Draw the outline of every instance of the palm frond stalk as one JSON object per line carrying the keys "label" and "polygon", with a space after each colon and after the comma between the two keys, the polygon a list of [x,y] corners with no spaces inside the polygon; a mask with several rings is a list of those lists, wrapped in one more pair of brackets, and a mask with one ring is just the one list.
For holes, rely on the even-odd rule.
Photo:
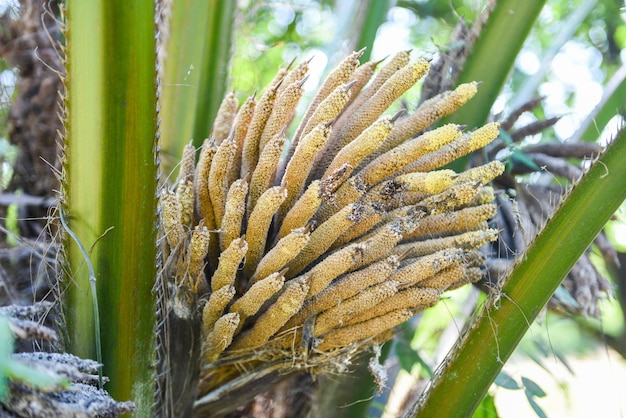
{"label": "palm frond stalk", "polygon": [[156,102],[154,3],[150,0],[133,2],[133,8],[120,1],[68,1],[66,5],[66,57],[65,138],[62,206],[70,228],[90,252],[89,257],[94,268],[94,276],[88,274],[84,252],[67,237],[65,249],[68,273],[62,285],[63,305],[68,335],[67,350],[85,358],[96,358],[98,315],[92,307],[93,288],[97,287],[99,316],[106,325],[101,327],[104,371],[112,379],[107,388],[115,399],[135,401],[138,415],[151,416],[154,402],[155,325],[155,299],[152,291],[156,274],[156,166],[155,162]]}

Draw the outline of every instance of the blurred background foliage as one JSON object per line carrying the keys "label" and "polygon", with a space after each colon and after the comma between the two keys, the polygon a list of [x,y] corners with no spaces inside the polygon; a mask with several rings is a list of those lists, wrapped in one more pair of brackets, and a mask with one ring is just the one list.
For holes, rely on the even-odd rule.
{"label": "blurred background foliage", "polygon": [[[554,129],[543,134],[563,140],[568,139],[601,98],[604,83],[622,66],[623,50],[626,45],[626,28],[620,2],[605,0],[571,2],[555,0],[547,2],[524,45],[505,88],[493,109],[493,114],[512,110],[512,98],[542,65],[547,65],[547,72],[536,90],[547,99],[536,111],[536,116],[553,115],[563,116]],[[346,37],[345,23],[357,21],[369,6],[368,2],[346,1],[240,1],[229,87],[242,100],[270,80],[276,68],[294,59],[306,59],[312,57],[313,74],[307,85],[310,91],[325,71],[347,52],[359,47],[354,37]],[[458,47],[447,43],[458,20],[473,21],[484,5],[483,1],[415,1],[379,2],[389,4],[387,12],[381,16],[370,58],[377,60],[402,50],[413,49],[418,56],[433,57],[439,50]],[[573,23],[568,19],[580,8],[586,8],[587,14],[553,57],[546,56],[565,26]]]}

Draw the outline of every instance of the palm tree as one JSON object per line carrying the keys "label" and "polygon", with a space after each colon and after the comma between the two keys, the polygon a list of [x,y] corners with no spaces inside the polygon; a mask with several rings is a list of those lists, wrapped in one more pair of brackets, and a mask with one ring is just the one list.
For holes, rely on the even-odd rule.
{"label": "palm tree", "polygon": [[[232,397],[217,402],[194,398],[195,388],[199,368],[201,379],[205,379],[213,361],[225,361],[219,353],[201,352],[199,335],[206,341],[217,333],[202,327],[203,285],[199,275],[189,276],[190,258],[178,244],[191,246],[192,236],[204,236],[202,224],[193,231],[196,220],[168,222],[170,196],[183,195],[193,173],[194,148],[184,147],[192,137],[196,148],[209,136],[215,136],[219,118],[228,115],[228,98],[222,101],[235,2],[175,2],[163,6],[159,50],[165,57],[157,61],[153,22],[155,11],[151,1],[137,1],[132,9],[117,1],[66,2],[65,146],[60,215],[66,215],[64,254],[68,273],[62,289],[68,349],[84,357],[96,358],[101,346],[105,372],[111,379],[108,389],[116,399],[134,401],[139,416],[189,414],[195,403],[196,414],[238,407],[237,381],[232,378],[233,368],[216,368],[218,386],[200,381],[200,395],[230,393]],[[407,414],[423,416],[453,416],[455,411],[473,412],[526,330],[572,267],[625,198],[623,165],[618,162],[625,142],[622,132],[566,199],[516,264],[502,288],[494,292],[440,371],[421,403],[407,406]],[[428,98],[457,85],[479,80],[483,82],[471,104],[455,111],[455,119],[474,129],[483,123],[545,1],[489,3],[484,25],[468,47],[450,51],[447,72],[456,75],[455,80],[431,80]],[[161,177],[158,135],[160,118],[164,155],[184,155],[175,192],[168,195],[169,179]],[[277,394],[286,388],[279,375],[266,368],[267,377],[249,378],[242,387],[251,393],[261,387]],[[233,240],[219,244],[204,248],[210,273]],[[170,88],[197,61],[190,84],[200,86],[197,90]],[[366,16],[363,39],[379,25],[367,7],[358,10]],[[170,240],[175,225],[184,225],[182,242]],[[85,246],[94,246],[88,256],[70,236],[74,232]],[[336,409],[318,398],[319,413]],[[276,277],[297,273],[295,262]],[[221,226],[205,219],[208,232]],[[186,312],[182,315],[171,307],[174,302]],[[306,375],[297,384],[312,386]],[[159,87],[154,79],[158,70],[163,82]],[[161,200],[157,219],[157,194]],[[94,265],[93,275],[85,266]],[[493,335],[494,327],[504,331]],[[207,153],[212,143],[205,142]],[[465,169],[466,160],[457,171]]]}

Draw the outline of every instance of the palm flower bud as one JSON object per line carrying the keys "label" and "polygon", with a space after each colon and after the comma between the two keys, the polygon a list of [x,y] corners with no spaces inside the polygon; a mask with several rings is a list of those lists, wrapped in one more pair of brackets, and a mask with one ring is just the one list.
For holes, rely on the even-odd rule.
{"label": "palm flower bud", "polygon": [[184,230],[181,215],[182,208],[180,203],[176,194],[166,189],[160,196],[160,202],[161,208],[160,212],[161,224],[164,230],[164,234],[168,244],[173,249],[177,247],[183,240]]}
{"label": "palm flower bud", "polygon": [[242,223],[245,212],[246,205],[245,203],[248,191],[248,184],[246,179],[239,179],[231,185],[227,194],[223,218],[221,223],[220,240],[220,247],[222,251],[228,247],[232,241],[238,238],[241,234]]}
{"label": "palm flower bud", "polygon": [[218,144],[228,137],[229,134],[238,109],[238,103],[235,95],[231,92],[226,95],[219,108],[212,128],[211,136]]}
{"label": "palm flower bud", "polygon": [[218,358],[220,353],[224,351],[232,342],[233,336],[240,322],[240,319],[238,313],[229,313],[221,317],[216,321],[213,330],[203,339],[202,356],[203,361],[210,362],[214,361]]}

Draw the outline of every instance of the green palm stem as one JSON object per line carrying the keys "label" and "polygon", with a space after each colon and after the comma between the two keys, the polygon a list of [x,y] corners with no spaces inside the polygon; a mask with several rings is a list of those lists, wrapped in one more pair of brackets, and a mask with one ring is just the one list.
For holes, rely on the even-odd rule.
{"label": "green palm stem", "polygon": [[451,116],[454,120],[472,127],[477,127],[482,125],[487,121],[491,108],[503,86],[528,35],[546,0],[531,0],[522,2],[513,0],[496,1],[496,3],[474,44],[461,71],[457,80],[457,84],[475,81],[482,81],[481,87],[469,106],[464,106]]}
{"label": "green palm stem", "polygon": [[[152,291],[156,274],[155,259],[156,167],[155,162],[156,102],[154,4],[152,0],[136,0],[131,8],[123,0],[67,0],[66,11],[66,132],[64,176],[64,211],[71,228],[84,245],[91,248],[90,258],[95,271],[99,304],[99,315],[102,321],[102,346],[104,373],[112,379],[106,387],[115,399],[135,401],[138,416],[150,416],[154,401],[155,303]],[[68,350],[82,357],[95,357],[94,324],[88,275],[83,254],[73,241],[65,240],[69,277],[65,279],[64,310],[69,338]]]}
{"label": "green palm stem", "polygon": [[195,117],[193,135],[194,144],[199,147],[211,131],[213,122],[226,91],[229,63],[232,45],[232,33],[234,17],[236,6],[236,0],[210,0],[209,15],[205,27],[206,40],[204,44],[200,71],[201,75],[198,86],[198,92],[199,96],[195,110]]}
{"label": "green palm stem", "polygon": [[232,29],[236,4],[234,0],[219,1],[215,0],[185,0],[173,2],[168,27],[168,37],[165,47],[166,58],[163,63],[160,104],[160,142],[164,157],[163,169],[167,174],[175,167],[167,162],[178,161],[184,147],[191,139],[198,148],[210,132],[217,110],[226,91],[229,58],[232,45]]}
{"label": "green palm stem", "polygon": [[460,343],[448,356],[434,379],[431,387],[422,397],[421,402],[413,406],[409,416],[429,417],[458,416],[460,410],[464,416],[469,416],[476,409],[503,366],[527,330],[571,268],[626,197],[626,165],[622,163],[626,150],[626,130],[622,130],[613,143],[577,184],[527,250],[519,259],[499,294],[494,295],[463,337]]}

